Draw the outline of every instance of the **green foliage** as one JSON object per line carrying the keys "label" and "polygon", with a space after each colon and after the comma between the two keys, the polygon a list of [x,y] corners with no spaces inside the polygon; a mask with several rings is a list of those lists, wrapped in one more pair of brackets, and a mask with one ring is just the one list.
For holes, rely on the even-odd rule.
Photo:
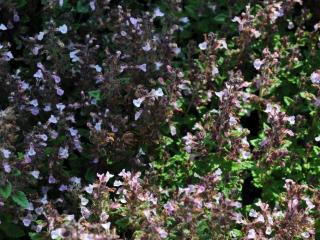
{"label": "green foliage", "polygon": [[9,197],[10,197],[10,196],[12,192],[12,186],[10,182],[9,181],[6,185],[0,188],[0,196],[6,199]]}
{"label": "green foliage", "polygon": [[24,192],[20,191],[16,191],[18,192],[13,193],[11,197],[14,202],[18,205],[25,209],[27,209],[29,206],[29,202]]}

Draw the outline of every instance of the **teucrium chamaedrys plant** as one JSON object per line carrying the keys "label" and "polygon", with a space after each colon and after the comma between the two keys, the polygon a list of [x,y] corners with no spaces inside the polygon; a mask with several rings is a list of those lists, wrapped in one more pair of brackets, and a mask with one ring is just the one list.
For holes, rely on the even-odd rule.
{"label": "teucrium chamaedrys plant", "polygon": [[150,1],[99,1],[47,0],[35,1],[13,0],[0,2],[0,167],[0,232],[7,238],[19,238],[29,234],[31,239],[287,239],[314,239],[319,237],[319,152],[320,131],[318,122],[320,88],[319,21],[317,11],[310,7],[310,1],[291,0],[287,1],[191,1],[167,0],[162,2]]}

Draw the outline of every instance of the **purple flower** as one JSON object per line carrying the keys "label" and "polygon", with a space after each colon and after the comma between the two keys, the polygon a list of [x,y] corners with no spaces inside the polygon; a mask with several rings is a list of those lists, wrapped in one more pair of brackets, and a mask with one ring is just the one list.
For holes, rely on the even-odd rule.
{"label": "purple flower", "polygon": [[11,154],[11,151],[7,149],[2,149],[2,153],[5,158],[9,158]]}
{"label": "purple flower", "polygon": [[1,23],[0,26],[0,30],[4,31],[8,29],[7,28],[4,24]]}
{"label": "purple flower", "polygon": [[10,51],[6,51],[8,52],[5,52],[3,56],[4,56],[4,60],[7,61],[9,61],[14,58],[12,52]]}
{"label": "purple flower", "polygon": [[35,150],[34,149],[33,145],[32,144],[29,148],[28,152],[27,153],[28,156],[35,156],[36,154]]}
{"label": "purple flower", "polygon": [[208,45],[207,46],[207,42],[203,42],[198,45],[201,50],[206,50]]}
{"label": "purple flower", "polygon": [[57,85],[59,83],[61,82],[61,78],[60,77],[56,75],[52,75],[52,77]]}
{"label": "purple flower", "polygon": [[3,166],[4,170],[6,173],[10,173],[11,171],[11,167],[7,162],[3,162]]}
{"label": "purple flower", "polygon": [[59,191],[64,192],[62,191],[67,191],[68,190],[68,186],[67,186],[63,184],[61,186],[60,184]]}
{"label": "purple flower", "polygon": [[316,71],[312,73],[310,77],[310,78],[312,82],[312,83],[317,84],[319,84],[320,82],[320,73],[317,71]]}
{"label": "purple flower", "polygon": [[51,184],[57,183],[56,182],[56,180],[51,174],[48,179],[48,183]]}
{"label": "purple flower", "polygon": [[146,72],[147,69],[145,68],[147,67],[146,64],[140,64],[142,65],[138,65],[135,67],[141,70],[141,71]]}
{"label": "purple flower", "polygon": [[66,106],[62,103],[58,103],[57,105],[56,103],[56,107],[61,113],[65,108]]}
{"label": "purple flower", "polygon": [[37,71],[33,76],[33,77],[41,79],[43,79],[43,74],[41,70],[39,68]]}
{"label": "purple flower", "polygon": [[134,106],[138,107],[139,108],[144,100],[144,98],[137,98],[139,99],[134,99],[133,102]]}
{"label": "purple flower", "polygon": [[69,128],[68,130],[69,130],[71,136],[77,136],[78,132],[78,130],[73,128]]}
{"label": "purple flower", "polygon": [[57,29],[60,33],[65,34],[68,32],[68,28],[66,24],[61,25],[63,26],[58,27],[58,29]]}
{"label": "purple flower", "polygon": [[40,174],[40,171],[36,170],[34,170],[29,173],[36,179],[38,179]]}
{"label": "purple flower", "polygon": [[56,87],[56,91],[57,95],[62,96],[64,94],[64,90],[59,87]]}
{"label": "purple flower", "polygon": [[164,15],[163,11],[162,13],[161,11],[159,7],[154,10],[153,17],[163,17]]}
{"label": "purple flower", "polygon": [[59,149],[59,153],[58,154],[60,159],[67,159],[69,156],[68,147],[62,148],[61,146]]}
{"label": "purple flower", "polygon": [[54,115],[51,115],[48,121],[50,125],[50,123],[56,124],[58,121],[58,120]]}

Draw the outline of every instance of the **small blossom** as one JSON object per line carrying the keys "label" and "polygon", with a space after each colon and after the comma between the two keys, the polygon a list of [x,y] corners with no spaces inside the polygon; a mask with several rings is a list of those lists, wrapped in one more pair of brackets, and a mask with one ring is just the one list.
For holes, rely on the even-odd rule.
{"label": "small blossom", "polygon": [[308,232],[303,232],[301,235],[302,237],[306,239],[310,238],[310,233]]}
{"label": "small blossom", "polygon": [[95,4],[95,0],[94,1],[90,1],[89,5],[92,11],[94,11],[96,8]]}
{"label": "small blossom", "polygon": [[27,153],[28,156],[35,156],[36,154],[36,153],[33,146],[31,145],[29,148],[28,152]]}
{"label": "small blossom", "polygon": [[50,234],[52,239],[58,239],[62,238],[64,233],[65,233],[66,230],[63,228],[58,228],[56,229],[50,232],[52,233]]}
{"label": "small blossom", "polygon": [[88,199],[81,196],[80,195],[81,204],[82,206],[86,206],[89,202],[89,200]]}
{"label": "small blossom", "polygon": [[61,78],[57,75],[53,74],[55,75],[52,75],[52,77],[56,84],[60,83],[61,82]]}
{"label": "small blossom", "polygon": [[10,51],[8,51],[4,53],[4,59],[5,61],[9,61],[14,58],[12,52]]}
{"label": "small blossom", "polygon": [[252,209],[249,211],[249,216],[255,218],[258,216],[258,212],[257,214],[256,210]]}
{"label": "small blossom", "polygon": [[63,26],[58,27],[58,31],[63,34],[66,34],[68,32],[68,28],[66,24],[61,25]]}
{"label": "small blossom", "polygon": [[288,24],[288,29],[291,30],[295,27],[293,22],[291,21],[289,21]]}
{"label": "small blossom", "polygon": [[254,229],[250,229],[247,236],[248,239],[256,239],[256,233]]}
{"label": "small blossom", "polygon": [[160,88],[159,88],[156,90],[152,89],[150,95],[153,97],[157,97],[155,98],[160,97],[164,96],[163,90]]}
{"label": "small blossom", "polygon": [[133,102],[134,106],[138,107],[139,108],[143,102],[144,100],[144,98],[137,98],[139,99],[134,99]]}
{"label": "small blossom", "polygon": [[255,59],[253,64],[255,69],[258,70],[260,70],[261,67],[264,62],[264,61],[259,59]]}
{"label": "small blossom", "polygon": [[225,93],[224,91],[219,91],[221,92],[215,92],[215,95],[219,97],[217,98],[221,99],[219,100],[222,101],[222,99]]}
{"label": "small blossom", "polygon": [[39,41],[43,40],[45,33],[43,32],[39,32],[39,34],[37,36],[37,40],[39,40]]}
{"label": "small blossom", "polygon": [[250,158],[250,152],[245,151],[242,149],[240,150],[241,154],[241,155],[243,159],[247,159]]}
{"label": "small blossom", "polygon": [[100,132],[101,130],[102,121],[101,120],[95,124],[95,127],[94,127],[97,132]]}
{"label": "small blossom", "polygon": [[121,181],[117,180],[115,180],[113,186],[118,187],[122,185],[123,185]]}
{"label": "small blossom", "polygon": [[9,163],[5,162],[3,162],[3,166],[4,170],[6,173],[10,173],[11,171],[11,165],[10,167]]}
{"label": "small blossom", "polygon": [[187,23],[189,23],[189,18],[187,17],[183,17],[179,19],[179,21],[186,24]]}
{"label": "small blossom", "polygon": [[77,136],[78,132],[78,130],[74,128],[70,128],[68,129],[70,133],[70,135],[74,137],[75,136]]}
{"label": "small blossom", "polygon": [[81,178],[76,177],[72,177],[68,180],[71,182],[77,185],[80,185],[81,183]]}
{"label": "small blossom", "polygon": [[142,71],[145,72],[147,71],[146,66],[146,64],[143,64],[135,66]]}
{"label": "small blossom", "polygon": [[266,235],[270,235],[272,232],[272,230],[270,226],[267,226],[266,229],[265,233]]}
{"label": "small blossom", "polygon": [[168,233],[163,229],[159,227],[157,227],[156,230],[160,236],[162,238],[166,238],[168,235]]}
{"label": "small blossom", "polygon": [[34,170],[29,173],[36,179],[38,179],[40,174],[40,171],[36,170]]}
{"label": "small blossom", "polygon": [[56,180],[51,174],[48,179],[48,183],[51,184],[57,183],[56,182]]}
{"label": "small blossom", "polygon": [[0,26],[0,30],[4,31],[8,29],[7,28],[4,24],[1,23]]}
{"label": "small blossom", "polygon": [[211,72],[212,76],[214,76],[219,74],[219,70],[214,64],[212,67],[212,71]]}
{"label": "small blossom", "polygon": [[91,214],[90,210],[87,208],[82,206],[80,209],[81,213],[84,218],[89,218]]}
{"label": "small blossom", "polygon": [[64,90],[59,87],[56,87],[56,91],[57,95],[62,96],[64,94]]}
{"label": "small blossom", "polygon": [[97,173],[97,177],[98,177],[100,182],[107,183],[110,179],[114,177],[114,175],[109,173],[107,170],[107,172],[108,173],[102,174]]}
{"label": "small blossom", "polygon": [[59,158],[63,159],[67,159],[69,156],[68,148],[66,147],[67,148],[60,147],[59,150],[59,154],[58,152]]}
{"label": "small blossom", "polygon": [[201,50],[206,50],[208,45],[207,42],[203,42],[198,45]]}
{"label": "small blossom", "polygon": [[315,206],[311,201],[309,198],[308,198],[303,199],[305,200],[308,210],[310,210],[316,207]]}
{"label": "small blossom", "polygon": [[66,106],[62,103],[58,103],[57,105],[56,103],[56,107],[61,113],[65,108]]}
{"label": "small blossom", "polygon": [[54,115],[51,115],[48,121],[50,125],[50,123],[56,124],[58,121],[58,120]]}
{"label": "small blossom", "polygon": [[89,194],[92,194],[94,187],[91,183],[89,186],[85,187],[85,191]]}
{"label": "small blossom", "polygon": [[30,100],[29,104],[35,107],[39,106],[38,105],[38,101],[39,100],[35,99],[31,101]]}
{"label": "small blossom", "polygon": [[51,107],[50,104],[46,104],[44,108],[42,109],[46,112],[47,112],[51,111]]}
{"label": "small blossom", "polygon": [[137,121],[140,117],[143,111],[144,110],[140,110],[136,112],[135,115],[135,121]]}
{"label": "small blossom", "polygon": [[25,227],[29,227],[31,225],[32,221],[32,216],[33,215],[29,214],[27,216],[22,219],[23,224]]}
{"label": "small blossom", "polygon": [[289,123],[290,125],[294,125],[295,123],[295,116],[289,116],[291,117],[287,117],[286,119]]}
{"label": "small blossom", "polygon": [[229,118],[229,122],[230,126],[233,126],[237,124],[237,121],[235,117],[231,116]]}
{"label": "small blossom", "polygon": [[102,68],[98,65],[93,65],[93,67],[96,71],[97,72],[99,73],[102,72]]}
{"label": "small blossom", "polygon": [[33,77],[41,79],[43,79],[43,74],[41,70],[39,68],[37,71],[33,76]]}
{"label": "small blossom", "polygon": [[164,64],[162,63],[157,61],[156,63],[155,61],[156,69],[157,70],[159,70],[162,65]]}
{"label": "small blossom", "polygon": [[76,62],[80,61],[80,59],[77,55],[78,52],[79,54],[80,50],[75,50],[69,53],[69,57],[71,58],[72,62]]}
{"label": "small blossom", "polygon": [[5,159],[6,157],[8,159],[10,157],[11,153],[11,151],[7,149],[2,149],[2,153]]}
{"label": "small blossom", "polygon": [[138,19],[131,17],[129,18],[131,19],[129,19],[132,25],[135,25],[133,26],[137,27],[138,21]]}
{"label": "small blossom", "polygon": [[111,224],[112,223],[108,222],[104,224],[101,224],[101,225],[107,232],[110,228]]}
{"label": "small blossom", "polygon": [[159,7],[154,10],[153,17],[163,17],[164,15],[163,11],[162,13],[161,11]]}
{"label": "small blossom", "polygon": [[316,71],[312,73],[310,77],[310,78],[312,82],[312,83],[317,84],[319,84],[320,82],[320,75],[319,71]]}
{"label": "small blossom", "polygon": [[59,191],[61,191],[62,192],[68,190],[68,186],[67,186],[63,184],[61,186],[60,184]]}
{"label": "small blossom", "polygon": [[152,49],[149,41],[145,42],[147,43],[142,47],[143,50],[147,52],[151,50]]}
{"label": "small blossom", "polygon": [[177,132],[175,127],[176,126],[170,125],[169,129],[170,127],[170,134],[173,136],[175,136]]}

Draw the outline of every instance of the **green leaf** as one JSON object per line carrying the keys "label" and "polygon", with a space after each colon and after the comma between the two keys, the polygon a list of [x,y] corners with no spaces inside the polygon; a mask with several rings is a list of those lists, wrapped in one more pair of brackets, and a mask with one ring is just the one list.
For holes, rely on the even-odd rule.
{"label": "green leaf", "polygon": [[32,240],[45,240],[46,239],[43,235],[43,234],[38,233],[34,233],[30,232],[29,235],[29,236],[31,239]]}
{"label": "green leaf", "polygon": [[89,96],[93,98],[97,101],[100,101],[101,99],[101,91],[99,90],[91,90],[93,91],[89,91]]}
{"label": "green leaf", "polygon": [[95,172],[93,168],[88,168],[86,171],[85,175],[85,179],[89,182],[94,182],[94,181],[96,177],[96,176]]}
{"label": "green leaf", "polygon": [[8,182],[6,186],[5,184],[5,186],[0,188],[0,195],[4,198],[6,199],[11,195],[12,191],[12,186],[10,182]]}
{"label": "green leaf", "polygon": [[284,99],[285,104],[288,106],[290,106],[293,102],[294,104],[294,100],[292,98],[285,96]]}
{"label": "green leaf", "polygon": [[[15,224],[9,223],[5,222],[7,223],[3,223],[0,225],[0,229],[4,232],[7,237],[16,239],[25,236],[25,234],[22,228],[19,226]],[[5,237],[4,239],[6,239]]]}
{"label": "green leaf", "polygon": [[25,209],[27,209],[29,206],[29,202],[24,192],[20,191],[16,192],[16,193],[12,195],[12,200],[17,204]]}
{"label": "green leaf", "polygon": [[82,13],[88,13],[89,11],[89,6],[87,4],[83,3],[80,1],[77,2],[76,10],[77,12]]}
{"label": "green leaf", "polygon": [[227,16],[225,13],[221,13],[219,14],[214,17],[214,21],[219,24],[223,24],[226,20]]}

